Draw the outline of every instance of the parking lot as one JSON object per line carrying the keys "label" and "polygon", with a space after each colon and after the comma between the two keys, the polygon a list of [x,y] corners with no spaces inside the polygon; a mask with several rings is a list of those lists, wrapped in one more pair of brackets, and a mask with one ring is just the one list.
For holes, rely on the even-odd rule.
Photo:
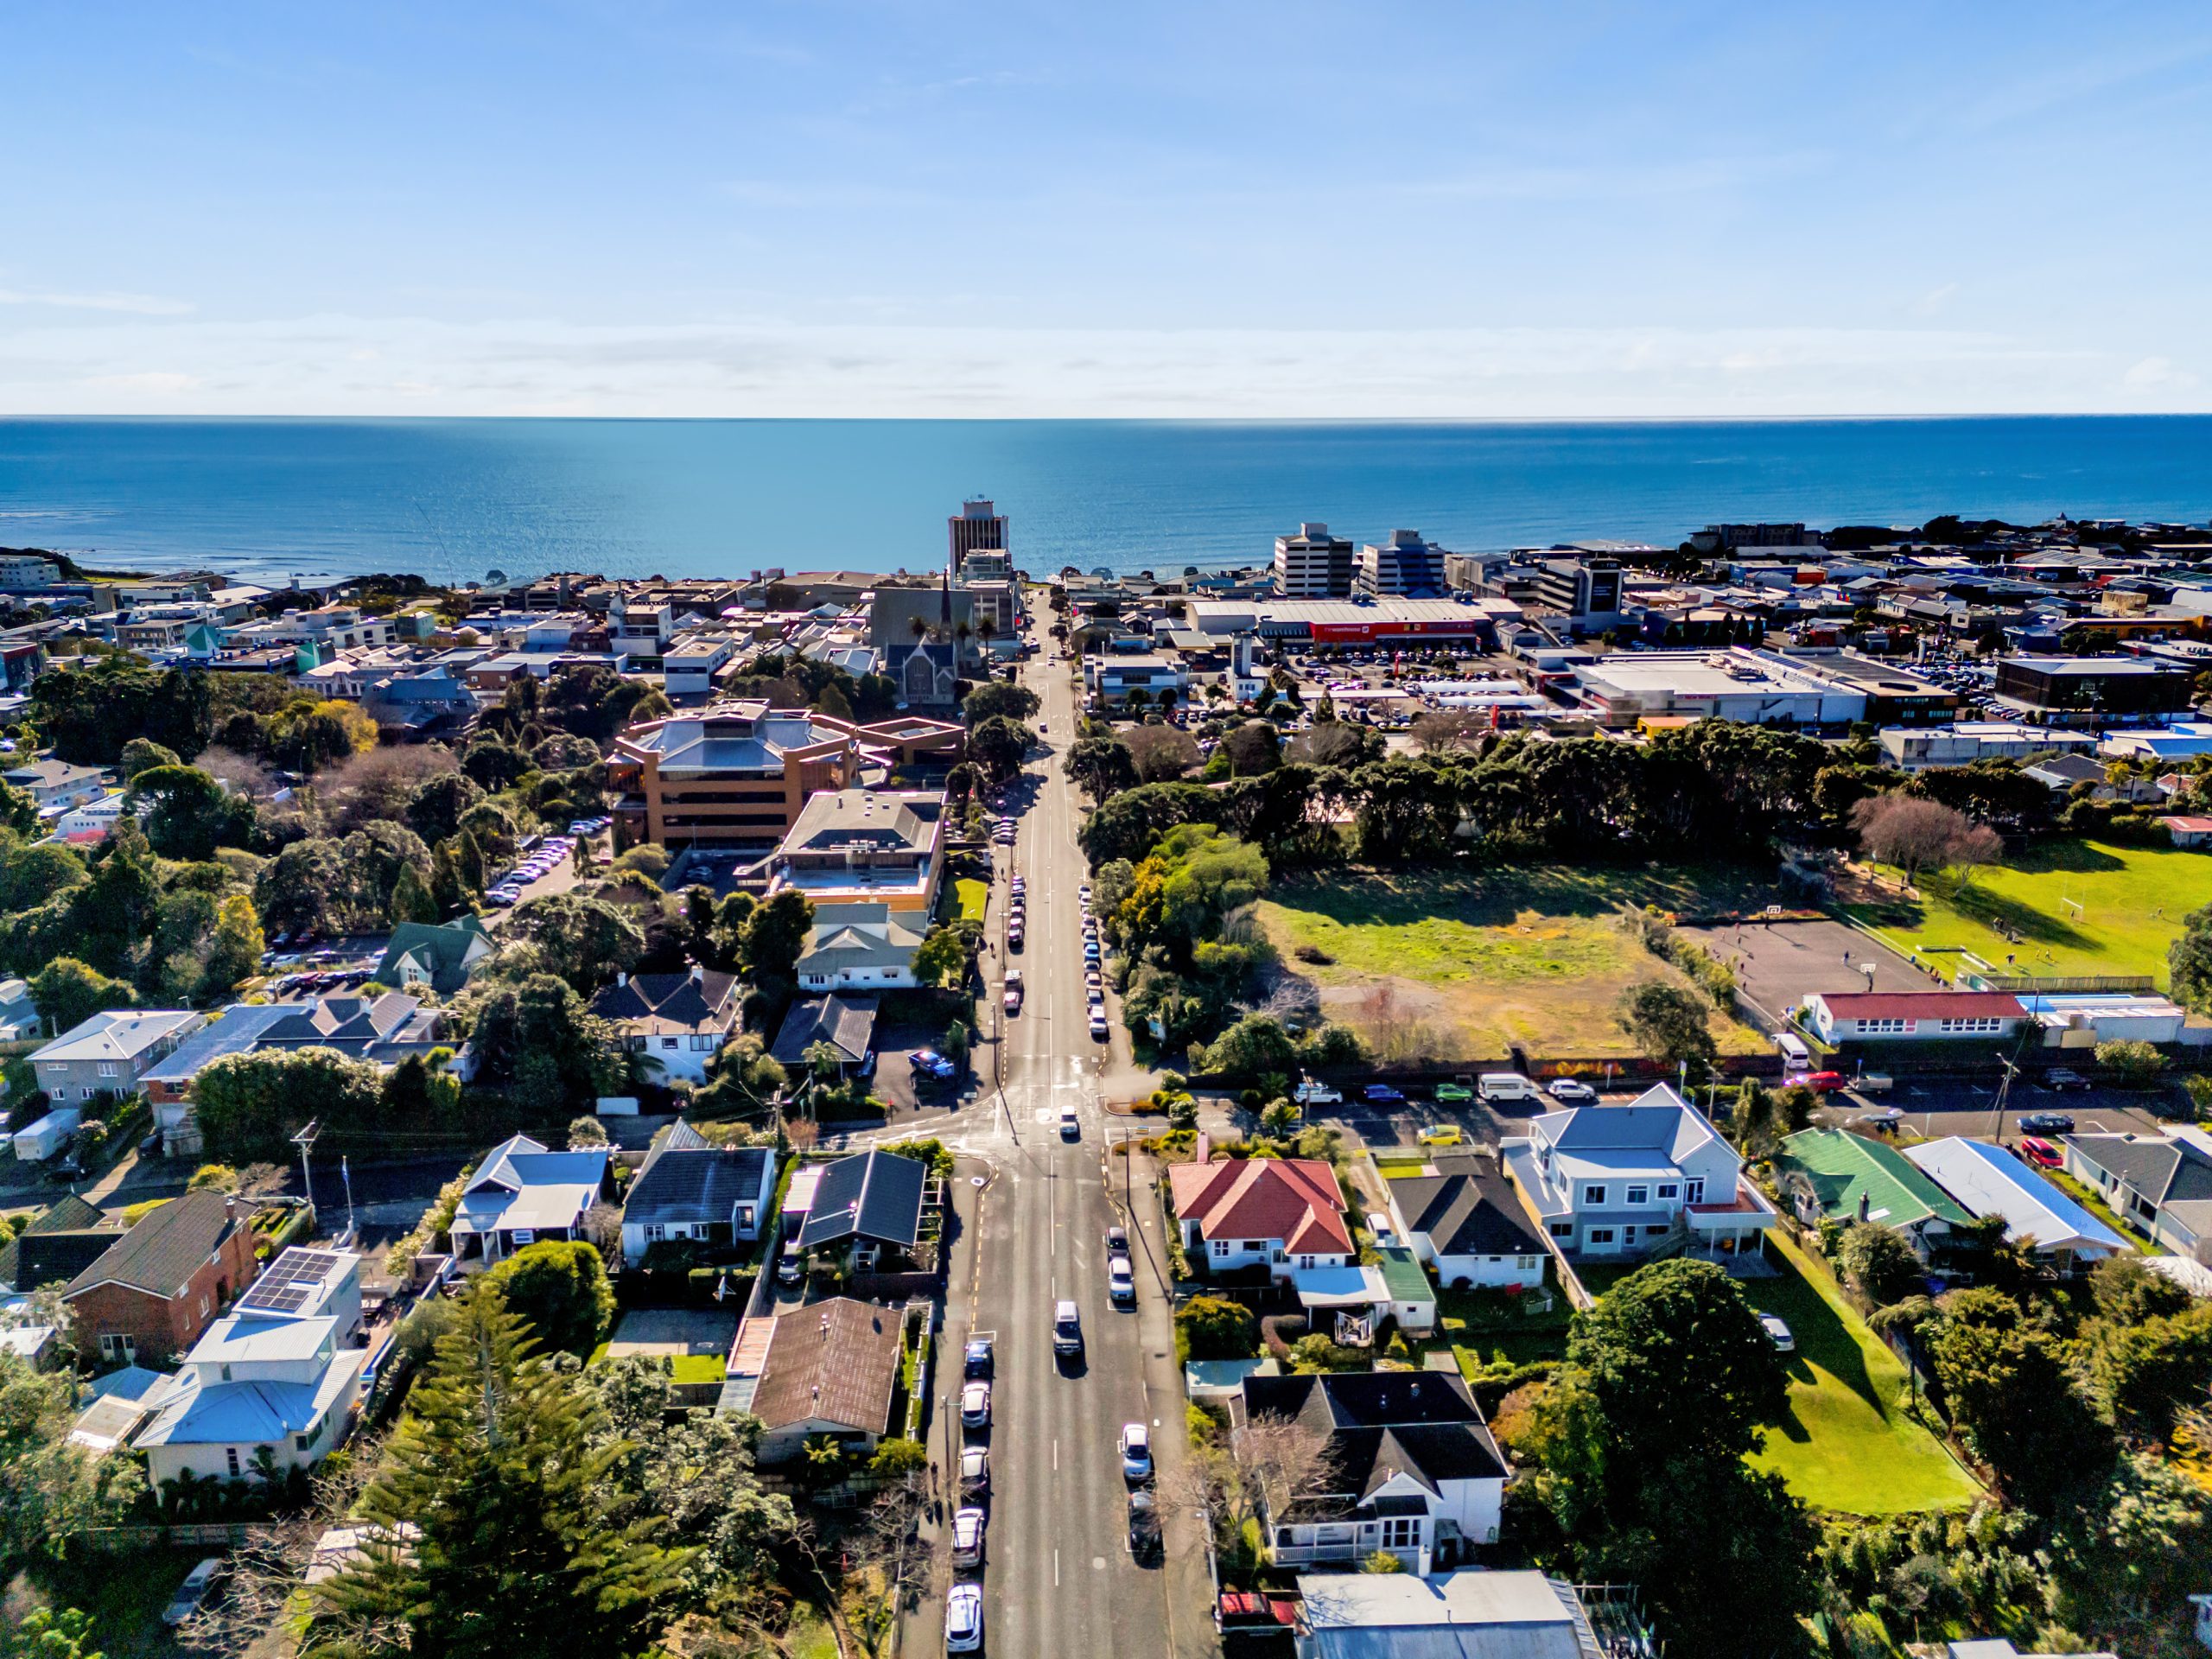
{"label": "parking lot", "polygon": [[2077,1133],[2162,1134],[2165,1128],[2152,1106],[2163,1096],[2107,1089],[2056,1092],[2024,1077],[2012,1085],[1999,1109],[1998,1083],[1955,1080],[1916,1080],[1900,1077],[1890,1090],[1878,1094],[1841,1090],[1826,1098],[1815,1121],[1840,1127],[1872,1110],[1892,1107],[1904,1114],[1899,1128],[1921,1140],[1955,1135],[2013,1144],[2024,1134],[2017,1121],[2023,1114],[2061,1112],[2073,1118]]}
{"label": "parking lot", "polygon": [[1873,969],[1872,985],[1876,992],[1933,989],[1936,982],[1907,959],[1866,934],[1843,923],[1828,920],[1758,920],[1718,927],[1685,927],[1678,931],[1735,970],[1740,995],[1776,1027],[1782,1025],[1808,994],[1863,993],[1869,988],[1868,966]]}

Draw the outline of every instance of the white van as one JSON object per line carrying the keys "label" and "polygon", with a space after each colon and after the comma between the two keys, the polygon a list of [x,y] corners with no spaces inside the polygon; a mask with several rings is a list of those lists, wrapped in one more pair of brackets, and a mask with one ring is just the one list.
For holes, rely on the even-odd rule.
{"label": "white van", "polygon": [[1484,1073],[1478,1079],[1477,1091],[1478,1097],[1486,1103],[1505,1101],[1526,1100],[1535,1101],[1542,1098],[1541,1090],[1533,1080],[1515,1072]]}
{"label": "white van", "polygon": [[1784,1032],[1775,1037],[1776,1045],[1783,1059],[1785,1078],[1807,1072],[1812,1069],[1810,1051],[1804,1041],[1793,1033]]}

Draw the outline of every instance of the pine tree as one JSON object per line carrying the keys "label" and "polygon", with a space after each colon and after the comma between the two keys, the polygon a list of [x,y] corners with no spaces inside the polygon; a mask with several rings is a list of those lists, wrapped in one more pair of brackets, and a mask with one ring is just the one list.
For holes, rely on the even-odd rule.
{"label": "pine tree", "polygon": [[607,1659],[650,1651],[690,1551],[661,1548],[658,1519],[610,1523],[594,1494],[611,1465],[632,1450],[626,1441],[601,1444],[602,1410],[579,1374],[550,1367],[496,1288],[480,1287],[467,1300],[410,1395],[410,1410],[359,1505],[360,1518],[391,1543],[370,1543],[363,1561],[317,1587],[326,1613],[302,1649],[303,1658],[404,1651],[416,1659],[454,1659],[511,1649],[518,1631],[544,1659]]}
{"label": "pine tree", "polygon": [[429,890],[432,899],[442,915],[464,908],[471,897],[465,887],[454,851],[458,840],[457,836],[439,843],[434,851]]}
{"label": "pine tree", "polygon": [[389,908],[390,918],[394,925],[407,922],[435,923],[441,919],[441,912],[429,888],[412,864],[402,864],[396,880]]}
{"label": "pine tree", "polygon": [[458,837],[454,856],[461,880],[470,894],[480,893],[484,889],[487,874],[484,852],[473,831],[464,830]]}

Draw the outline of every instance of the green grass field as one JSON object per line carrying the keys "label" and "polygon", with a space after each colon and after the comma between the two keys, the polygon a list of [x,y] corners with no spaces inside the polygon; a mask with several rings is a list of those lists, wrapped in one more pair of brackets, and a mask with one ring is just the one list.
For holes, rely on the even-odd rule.
{"label": "green grass field", "polygon": [[[2092,841],[2066,840],[2031,848],[2005,867],[1982,869],[1964,883],[1952,877],[1923,877],[1918,896],[1846,906],[1900,950],[1965,949],[2005,972],[2007,954],[2017,958],[2013,971],[2049,975],[2151,975],[2165,982],[2167,950],[2189,912],[2212,902],[2212,855],[2176,849],[2124,847]],[[1938,955],[1936,963],[1949,976],[1957,958]]]}
{"label": "green grass field", "polygon": [[988,883],[971,878],[958,878],[955,884],[961,919],[980,924],[983,918],[988,892]]}
{"label": "green grass field", "polygon": [[1781,1278],[1742,1281],[1747,1297],[1760,1311],[1777,1314],[1789,1324],[1798,1346],[1789,1364],[1791,1379],[1787,1419],[1768,1431],[1765,1446],[1752,1459],[1755,1466],[1780,1473],[1792,1492],[1814,1509],[1872,1516],[1968,1506],[1982,1496],[1981,1488],[1926,1427],[1905,1414],[1902,1404],[1908,1385],[1904,1364],[1867,1327],[1821,1269],[1778,1237],[1769,1242],[1787,1268]]}
{"label": "green grass field", "polygon": [[[1418,1025],[1446,1058],[1499,1058],[1516,1042],[1537,1055],[1628,1056],[1634,1047],[1613,1020],[1613,1007],[1626,986],[1653,977],[1688,982],[1628,936],[1615,921],[1623,905],[1686,912],[1764,903],[1774,896],[1764,876],[1734,867],[1659,866],[1639,869],[1544,866],[1462,874],[1427,872],[1402,876],[1357,870],[1279,882],[1259,908],[1262,925],[1294,969],[1319,985],[1325,1012],[1361,1027],[1387,1052],[1386,1022]],[[1712,1029],[1724,1052],[1755,1052],[1766,1046],[1759,1035],[1716,1013]],[[1332,959],[1316,964],[1297,954],[1302,949]],[[1388,987],[1388,1013],[1377,1000]]]}

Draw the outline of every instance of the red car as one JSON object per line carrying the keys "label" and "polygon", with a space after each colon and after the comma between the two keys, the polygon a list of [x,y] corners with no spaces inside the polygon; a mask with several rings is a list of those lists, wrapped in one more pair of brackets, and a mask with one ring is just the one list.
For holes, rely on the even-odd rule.
{"label": "red car", "polygon": [[1824,1093],[1840,1090],[1847,1086],[1848,1080],[1842,1073],[1832,1070],[1808,1073],[1797,1081],[1818,1092]]}
{"label": "red car", "polygon": [[2046,1140],[2032,1137],[2024,1137],[2018,1144],[2020,1154],[2029,1161],[2041,1167],[2054,1169],[2063,1166],[2063,1158],[2057,1148]]}

